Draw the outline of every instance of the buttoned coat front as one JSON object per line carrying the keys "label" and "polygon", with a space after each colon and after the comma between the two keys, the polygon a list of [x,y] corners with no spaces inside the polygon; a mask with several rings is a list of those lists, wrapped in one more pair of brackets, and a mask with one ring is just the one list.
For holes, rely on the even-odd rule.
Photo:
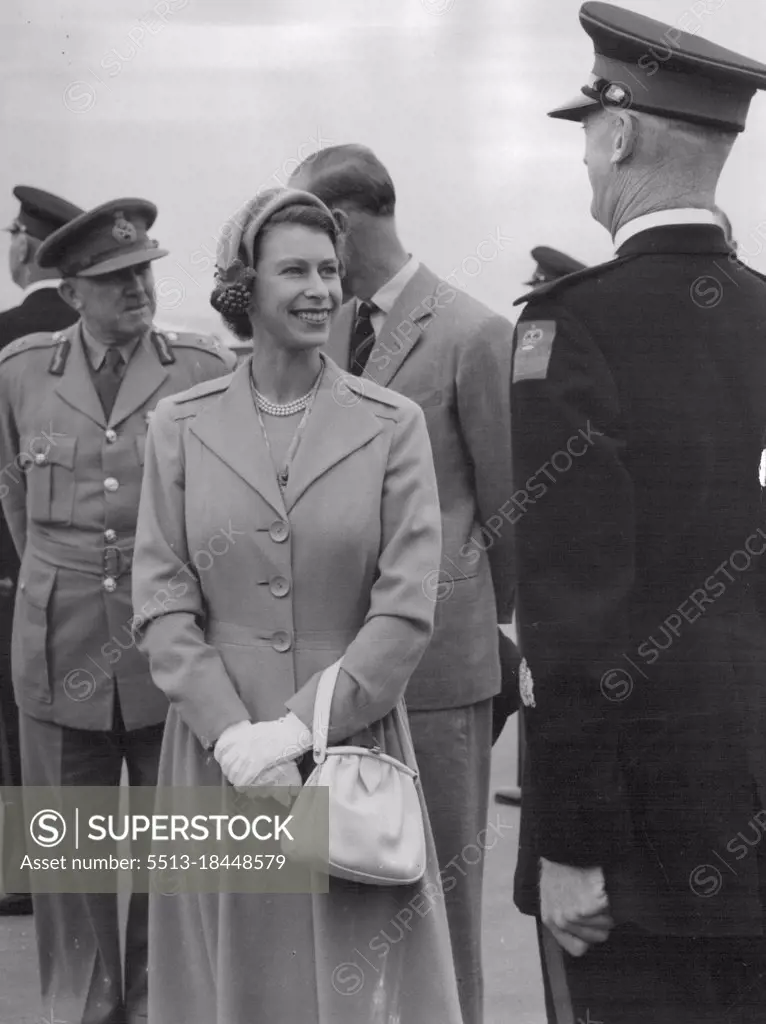
{"label": "buttoned coat front", "polygon": [[[134,602],[155,682],[171,701],[160,766],[160,785],[227,785],[209,749],[224,729],[242,719],[275,720],[289,708],[310,725],[320,671],[343,656],[330,718],[330,744],[372,728],[390,754],[401,757],[390,730],[376,725],[397,703],[431,636],[440,552],[440,519],[434,468],[423,414],[413,402],[368,382],[347,380],[329,359],[283,495],[257,417],[250,386],[248,359],[228,381],[211,382],[160,404],[150,429],[134,566]],[[167,1024],[237,1024],[278,1021],[318,1024],[358,1024],[362,1021],[459,1024],[460,1018],[443,898],[430,899],[428,911],[397,932],[394,915],[425,895],[425,884],[386,890],[331,880],[331,893],[322,896],[158,895],[150,903],[150,1019]],[[368,979],[359,989],[339,982],[338,970],[353,962]],[[439,891],[431,832],[426,880]],[[387,928],[389,940],[371,948]]]}
{"label": "buttoned coat front", "polygon": [[130,572],[148,421],[159,399],[231,370],[234,358],[199,335],[154,334],[141,342],[129,361],[110,417],[105,417],[87,362],[78,323],[57,334],[43,333],[16,340],[0,354],[0,498],[13,541],[21,560],[13,629],[12,670],[16,700],[21,710],[32,717],[79,729],[106,730],[112,728],[115,685],[126,727],[132,730],[164,721],[167,701],[151,683],[145,656],[138,650],[132,631]]}

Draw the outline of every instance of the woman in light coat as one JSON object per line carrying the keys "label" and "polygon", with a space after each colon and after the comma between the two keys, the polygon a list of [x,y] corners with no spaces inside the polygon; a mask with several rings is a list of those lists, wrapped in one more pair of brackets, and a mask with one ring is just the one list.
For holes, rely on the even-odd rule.
{"label": "woman in light coat", "polygon": [[[230,376],[160,402],[150,426],[134,563],[134,606],[155,683],[170,699],[158,784],[177,787],[299,783],[298,758],[309,749],[315,692],[322,669],[343,658],[331,711],[329,742],[336,745],[371,727],[391,755],[403,758],[396,731],[377,725],[398,702],[431,636],[440,553],[440,521],[434,470],[423,413],[413,402],[384,388],[346,376],[320,352],[341,299],[338,221],[316,197],[291,190],[274,190],[253,200],[227,227],[219,254],[219,277],[212,301],[241,337],[253,336],[253,355]],[[428,868],[421,884],[383,889],[330,879],[330,892],[322,895],[152,894],[150,905],[150,1024],[460,1024],[461,1020],[438,870],[426,815]],[[296,751],[296,761],[275,770],[273,761],[286,747]]]}

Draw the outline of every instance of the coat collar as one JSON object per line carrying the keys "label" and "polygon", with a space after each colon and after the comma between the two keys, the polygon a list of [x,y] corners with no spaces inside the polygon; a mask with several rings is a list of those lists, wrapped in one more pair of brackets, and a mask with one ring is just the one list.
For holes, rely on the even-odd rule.
{"label": "coat collar", "polygon": [[63,375],[56,389],[57,394],[70,405],[91,419],[102,428],[117,426],[145,404],[169,376],[159,361],[148,336],[144,338],[130,359],[111,414],[107,423],[101,403],[95,388],[82,341],[79,321],[61,333],[71,346]]}
{"label": "coat collar", "polygon": [[314,482],[347,457],[368,443],[382,428],[380,421],[371,410],[369,402],[364,400],[362,386],[357,390],[333,360],[323,354],[324,372],[299,446],[290,471],[290,476],[283,496],[277,483],[275,469],[260,426],[250,387],[250,359],[245,360],[232,376],[228,389],[194,418],[189,428],[202,442],[258,493],[280,515],[288,514]]}
{"label": "coat collar", "polygon": [[617,251],[617,257],[647,254],[710,254],[731,255],[731,250],[727,245],[723,231],[718,225],[686,224],[675,224],[650,228],[634,235],[624,242]]}
{"label": "coat collar", "polygon": [[432,313],[433,303],[425,304],[424,299],[431,299],[439,284],[439,278],[431,271],[421,264],[393,305],[382,326],[363,373],[364,378],[371,379],[382,386],[388,385],[419,340],[423,330]]}

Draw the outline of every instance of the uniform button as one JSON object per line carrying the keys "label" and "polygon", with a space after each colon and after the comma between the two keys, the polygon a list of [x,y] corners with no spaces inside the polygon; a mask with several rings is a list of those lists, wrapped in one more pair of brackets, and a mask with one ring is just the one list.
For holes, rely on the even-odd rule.
{"label": "uniform button", "polygon": [[37,466],[42,466],[47,464],[47,455],[43,453],[36,453],[34,456],[34,461]]}
{"label": "uniform button", "polygon": [[115,430],[110,428],[105,431],[105,438],[106,442],[110,444],[114,443],[117,439],[117,434]]}
{"label": "uniform button", "polygon": [[276,576],[271,579],[269,585],[272,595],[278,598],[286,597],[290,590],[290,583],[284,576]]}
{"label": "uniform button", "polygon": [[275,650],[279,652],[286,652],[292,647],[292,640],[290,635],[288,632],[280,630],[274,633],[272,637],[272,645]]}
{"label": "uniform button", "polygon": [[274,542],[281,543],[288,539],[289,533],[289,527],[287,523],[278,519],[270,525],[269,531],[270,537]]}
{"label": "uniform button", "polygon": [[114,592],[117,587],[117,580],[113,577],[109,576],[104,578],[102,585],[104,590],[110,593]]}
{"label": "uniform button", "polygon": [[109,543],[113,543],[117,540],[117,536],[116,532],[112,529],[107,529],[104,533],[104,537],[105,541]]}
{"label": "uniform button", "polygon": [[109,477],[104,480],[104,487],[106,491],[112,492],[116,492],[119,487],[119,481],[113,477]]}

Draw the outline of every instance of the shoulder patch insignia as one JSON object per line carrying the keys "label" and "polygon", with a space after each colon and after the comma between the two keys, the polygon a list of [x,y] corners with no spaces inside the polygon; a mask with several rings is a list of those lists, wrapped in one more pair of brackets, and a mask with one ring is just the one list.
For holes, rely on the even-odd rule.
{"label": "shoulder patch insignia", "polygon": [[539,321],[524,321],[517,324],[516,331],[517,342],[514,359],[513,378],[514,383],[525,380],[546,378],[556,332],[556,322],[552,320],[541,320]]}
{"label": "shoulder patch insignia", "polygon": [[519,669],[519,685],[520,695],[522,702],[525,707],[535,707],[536,703],[534,697],[534,685],[531,671],[527,663],[526,659],[522,659]]}

